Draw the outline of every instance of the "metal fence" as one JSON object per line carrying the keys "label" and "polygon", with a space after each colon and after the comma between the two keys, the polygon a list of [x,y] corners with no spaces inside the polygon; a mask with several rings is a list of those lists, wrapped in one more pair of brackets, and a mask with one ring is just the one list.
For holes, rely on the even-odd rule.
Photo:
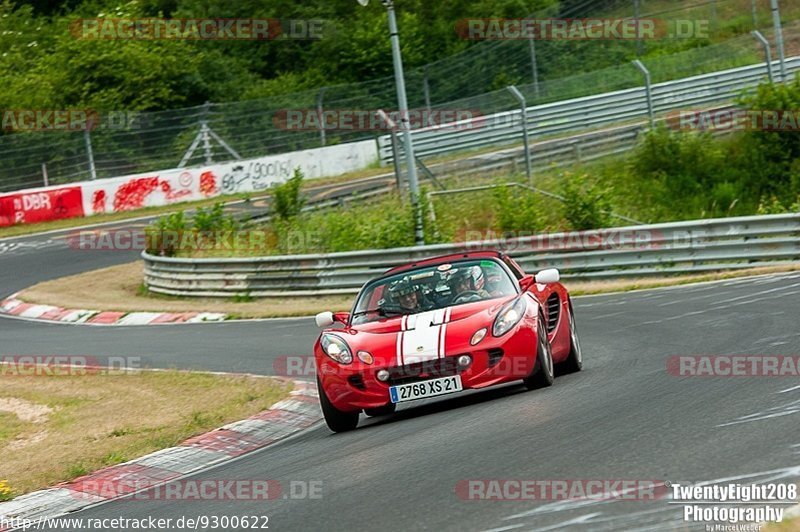
{"label": "metal fence", "polygon": [[[545,137],[648,117],[647,93],[645,87],[629,89],[526,108],[526,118],[530,136]],[[685,110],[734,100],[742,91],[755,86],[767,77],[767,63],[754,65],[652,85],[653,112],[658,115],[677,110]],[[470,119],[455,126],[436,127],[413,132],[415,154],[421,157],[441,155],[459,151],[472,150],[520,142],[522,135],[522,111],[518,110]],[[390,135],[379,137],[379,153],[382,164],[391,164],[393,152]],[[791,74],[800,71],[800,56],[786,59],[786,71]],[[779,63],[775,60],[773,70],[779,70]]]}
{"label": "metal fence", "polygon": [[[642,134],[649,130],[651,123],[645,121],[531,143],[531,159],[534,172],[551,168],[553,164],[564,164],[589,161],[628,152],[636,146]],[[434,183],[425,172],[420,174],[422,181],[430,186],[432,190],[450,189],[448,177],[465,178],[473,176],[490,177],[524,171],[525,159],[524,148],[514,147],[490,152],[470,155],[454,160],[428,164],[425,168],[437,177]],[[386,173],[347,182],[353,187],[344,188],[326,193],[324,200],[309,202],[306,208],[310,210],[334,206],[342,206],[349,202],[368,200],[397,189],[395,173]],[[733,110],[734,106],[722,106],[708,109],[709,113]],[[732,130],[716,129],[709,132],[714,136],[722,136],[730,134]],[[268,214],[251,219],[254,222],[261,222],[270,218]]]}
{"label": "metal fence", "polygon": [[474,240],[462,243],[326,254],[249,258],[194,259],[158,257],[143,253],[145,283],[151,291],[162,294],[204,297],[229,297],[246,294],[255,297],[345,295],[356,293],[365,282],[394,266],[438,255],[485,249],[500,249],[513,257],[529,272],[548,267],[560,268],[566,280],[629,278],[747,268],[797,262],[800,258],[800,213],[701,220],[604,229],[593,231],[537,235],[513,239]]}

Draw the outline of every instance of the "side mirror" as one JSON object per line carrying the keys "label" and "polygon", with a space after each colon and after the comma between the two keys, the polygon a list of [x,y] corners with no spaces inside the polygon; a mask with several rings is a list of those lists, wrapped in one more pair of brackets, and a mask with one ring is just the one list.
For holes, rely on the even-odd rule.
{"label": "side mirror", "polygon": [[332,312],[328,311],[324,311],[317,314],[315,318],[316,323],[317,327],[321,328],[325,328],[331,326],[334,322],[334,316]]}
{"label": "side mirror", "polygon": [[329,311],[325,311],[316,315],[315,319],[317,327],[324,328],[331,326],[333,323],[338,322],[345,324],[349,321],[349,313],[345,312],[341,312],[333,313]]}
{"label": "side mirror", "polygon": [[534,284],[535,280],[534,276],[530,275],[526,275],[519,280],[520,289],[524,292],[530,289],[533,284]]}
{"label": "side mirror", "polygon": [[541,284],[551,284],[556,283],[560,281],[560,273],[558,269],[552,268],[543,270],[536,274],[535,278],[535,282]]}

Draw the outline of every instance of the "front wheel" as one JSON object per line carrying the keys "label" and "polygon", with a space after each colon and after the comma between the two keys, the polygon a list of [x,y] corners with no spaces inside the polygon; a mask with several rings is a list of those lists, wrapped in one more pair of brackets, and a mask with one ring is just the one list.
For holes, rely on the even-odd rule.
{"label": "front wheel", "polygon": [[575,321],[574,312],[570,303],[568,316],[569,320],[570,344],[570,351],[567,359],[562,364],[564,373],[572,373],[580,371],[582,368],[582,352],[579,340],[577,335]]}
{"label": "front wheel", "polygon": [[317,383],[320,403],[325,421],[330,430],[337,433],[354,430],[357,426],[359,419],[359,412],[343,412],[334,407],[328,398],[324,390],[318,376]]}
{"label": "front wheel", "polygon": [[540,318],[537,337],[537,358],[533,373],[523,381],[524,385],[530,390],[548,387],[552,385],[554,381],[554,367],[550,343],[547,339],[547,335],[546,330],[543,325],[543,319]]}

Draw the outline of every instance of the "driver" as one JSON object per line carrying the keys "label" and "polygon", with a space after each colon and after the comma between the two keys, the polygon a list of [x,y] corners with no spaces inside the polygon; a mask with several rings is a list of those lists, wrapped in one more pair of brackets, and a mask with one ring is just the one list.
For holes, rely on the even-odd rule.
{"label": "driver", "polygon": [[405,278],[390,288],[390,292],[392,299],[402,311],[407,312],[415,313],[423,311],[421,297],[418,286],[414,285]]}
{"label": "driver", "polygon": [[485,275],[486,282],[484,287],[492,297],[499,297],[504,295],[502,287],[502,278],[501,274],[495,271],[489,271],[489,273]]}
{"label": "driver", "polygon": [[[476,290],[472,268],[464,268],[457,271],[448,282],[452,296],[452,302],[456,302],[462,296],[470,294],[479,296],[481,299],[490,297],[490,294],[484,290]],[[478,298],[474,298],[476,301]]]}

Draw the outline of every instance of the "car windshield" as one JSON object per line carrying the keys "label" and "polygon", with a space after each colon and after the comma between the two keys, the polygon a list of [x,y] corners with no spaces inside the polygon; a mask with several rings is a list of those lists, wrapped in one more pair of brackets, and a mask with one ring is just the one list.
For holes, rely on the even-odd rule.
{"label": "car windshield", "polygon": [[420,268],[378,280],[366,286],[360,295],[352,317],[352,324],[359,324],[384,318],[433,310],[450,306],[513,295],[517,293],[515,284],[505,269],[497,261],[484,259],[461,261]]}

